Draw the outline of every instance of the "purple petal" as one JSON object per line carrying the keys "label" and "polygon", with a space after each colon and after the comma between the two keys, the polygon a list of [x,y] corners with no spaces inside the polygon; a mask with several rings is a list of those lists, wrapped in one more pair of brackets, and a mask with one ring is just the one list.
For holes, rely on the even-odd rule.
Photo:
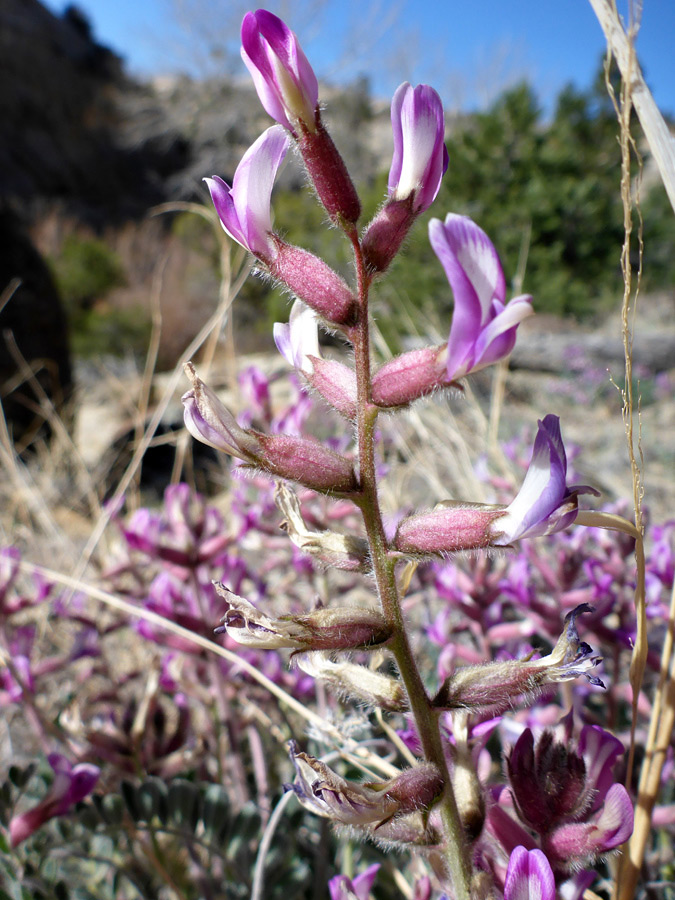
{"label": "purple petal", "polygon": [[614,735],[598,726],[588,725],[582,728],[577,751],[584,757],[587,769],[587,783],[595,789],[593,808],[598,808],[604,799],[610,787],[614,783],[613,770],[618,759],[624,752],[624,745]]}
{"label": "purple petal", "polygon": [[537,849],[529,851],[523,846],[518,846],[513,851],[509,860],[504,890],[504,900],[556,900],[555,881],[551,867],[546,857],[542,851]]}
{"label": "purple petal", "polygon": [[231,237],[251,252],[263,256],[274,254],[274,245],[269,235],[272,230],[270,203],[272,190],[277,173],[287,151],[288,138],[281,126],[273,126],[264,132],[246,152],[234,174],[232,189],[220,178],[205,179],[223,227]]}
{"label": "purple petal", "polygon": [[558,416],[547,415],[543,421],[539,421],[538,433],[535,440],[532,459],[520,491],[507,509],[506,514],[499,522],[499,527],[504,534],[506,544],[525,536],[530,537],[546,533],[549,518],[563,503],[569,495],[565,482],[567,466],[565,452],[561,436]]}
{"label": "purple petal", "polygon": [[600,815],[595,822],[596,828],[601,832],[601,844],[597,849],[603,852],[618,847],[630,837],[633,831],[634,821],[634,813],[632,801],[623,785],[616,783],[608,790],[602,811]]}
{"label": "purple petal", "polygon": [[448,157],[444,142],[444,119],[442,103],[437,93],[429,85],[419,85],[414,88],[408,83],[404,83],[397,90],[392,101],[391,114],[394,143],[394,150],[388,184],[389,196],[395,199],[405,199],[415,192],[414,209],[418,214],[429,207],[437,195],[443,175],[448,166]]}
{"label": "purple petal", "polygon": [[265,10],[247,13],[242,23],[241,37],[242,41],[241,55],[253,79],[256,90],[263,106],[270,116],[294,133],[298,118],[310,127],[313,123],[314,111],[318,102],[318,83],[315,75],[301,48],[296,36],[280,18]]}
{"label": "purple petal", "polygon": [[453,291],[455,304],[448,346],[448,379],[457,378],[473,369],[476,357],[475,347],[482,330],[494,318],[493,307],[494,300],[504,303],[506,288],[503,272],[496,250],[484,231],[467,217],[452,214],[448,214],[444,222],[433,218],[429,224],[429,235],[432,246],[443,266]]}
{"label": "purple petal", "polygon": [[507,305],[503,306],[496,300],[492,307],[501,306],[495,316],[481,332],[476,342],[475,351],[475,360],[473,371],[490,365],[504,358],[510,354],[516,342],[517,328],[521,321],[533,314],[532,303],[532,298],[526,294],[512,299]]}

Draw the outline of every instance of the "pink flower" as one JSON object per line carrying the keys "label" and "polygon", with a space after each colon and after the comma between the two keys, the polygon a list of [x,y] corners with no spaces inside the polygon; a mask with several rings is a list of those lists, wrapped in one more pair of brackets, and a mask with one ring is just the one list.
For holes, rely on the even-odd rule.
{"label": "pink flower", "polygon": [[53,783],[41,803],[24,813],[12,818],[9,826],[11,843],[14,848],[25,840],[50,819],[65,814],[72,806],[86,797],[94,788],[101,770],[95,765],[83,763],[74,766],[63,756],[57,753],[53,753],[48,756],[48,761],[55,774]]}
{"label": "pink flower", "polygon": [[260,9],[246,14],[242,22],[241,37],[242,43],[241,56],[252,77],[260,100],[267,113],[296,136],[300,122],[310,131],[315,131],[315,118],[318,101],[318,81],[295,35],[280,18],[268,11]]}
{"label": "pink flower", "polygon": [[503,271],[496,250],[485,232],[468,217],[448,213],[445,222],[433,218],[429,224],[430,241],[444,268],[453,291],[455,304],[448,344],[447,376],[449,380],[456,379],[499,361],[510,353],[515,343],[517,327],[522,320],[532,314],[531,297],[526,295],[516,297],[505,305],[506,287]]}
{"label": "pink flower", "polygon": [[254,254],[265,260],[273,259],[276,255],[276,246],[272,238],[272,227],[270,201],[275,177],[288,148],[288,137],[280,126],[273,126],[265,131],[246,152],[235,172],[232,187],[228,186],[224,180],[217,176],[205,179],[223,228],[233,239]]}

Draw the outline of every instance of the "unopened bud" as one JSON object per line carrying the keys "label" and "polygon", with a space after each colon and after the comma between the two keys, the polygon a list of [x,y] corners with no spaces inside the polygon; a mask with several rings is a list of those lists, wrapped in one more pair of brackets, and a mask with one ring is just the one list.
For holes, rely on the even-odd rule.
{"label": "unopened bud", "polygon": [[374,403],[383,408],[403,407],[418,399],[428,395],[439,388],[448,386],[452,383],[447,379],[446,368],[447,346],[431,347],[413,350],[396,357],[381,367],[374,375],[372,386],[372,398]]}
{"label": "unopened bud", "polygon": [[312,371],[304,373],[308,383],[335,409],[347,419],[354,420],[356,416],[357,402],[357,389],[355,372],[347,366],[337,361],[324,359],[311,356]]}
{"label": "unopened bud", "polygon": [[485,548],[493,545],[494,537],[492,526],[496,519],[504,515],[504,509],[478,504],[469,505],[452,501],[446,501],[432,511],[408,517],[399,524],[394,541],[395,548],[403,553],[421,555],[444,554],[466,550]]}
{"label": "unopened bud", "polygon": [[282,524],[292,542],[302,551],[308,553],[322,566],[355,571],[365,571],[368,565],[369,549],[365,539],[329,531],[315,531],[308,529],[302,516],[298,497],[288,486],[279,482],[275,494],[275,501],[285,520]]}
{"label": "unopened bud", "polygon": [[267,265],[272,276],[285,284],[297,298],[303,301],[328,321],[337,325],[349,325],[354,323],[356,312],[356,302],[353,294],[346,282],[329,266],[322,260],[308,251],[283,241],[276,235],[272,235],[277,255],[272,259],[267,260]]}
{"label": "unopened bud", "polygon": [[266,471],[274,475],[297,482],[318,492],[350,493],[358,487],[352,464],[349,460],[312,439],[296,437],[291,435],[259,435],[262,451],[258,464]]}
{"label": "unopened bud", "polygon": [[332,220],[338,225],[356,223],[361,213],[361,204],[342,157],[317,114],[315,131],[301,126],[298,138],[298,146],[311,181],[321,202]]}

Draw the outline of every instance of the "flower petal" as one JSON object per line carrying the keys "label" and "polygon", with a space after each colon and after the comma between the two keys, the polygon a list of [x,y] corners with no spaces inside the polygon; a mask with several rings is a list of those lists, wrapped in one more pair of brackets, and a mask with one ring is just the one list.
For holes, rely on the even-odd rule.
{"label": "flower petal", "polygon": [[513,851],[509,860],[504,890],[504,900],[555,900],[556,895],[555,882],[551,867],[546,857],[542,851],[537,849],[529,851],[523,846],[518,846]]}

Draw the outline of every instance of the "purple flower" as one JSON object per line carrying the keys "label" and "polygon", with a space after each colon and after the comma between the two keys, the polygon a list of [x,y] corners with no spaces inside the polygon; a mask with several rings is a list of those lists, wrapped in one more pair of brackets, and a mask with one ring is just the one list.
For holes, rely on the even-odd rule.
{"label": "purple flower", "polygon": [[439,191],[441,180],[448,166],[448,154],[444,142],[445,125],[442,103],[436,91],[428,85],[417,85],[414,89],[407,81],[398,88],[392,100],[391,115],[394,143],[394,150],[388,183],[389,198],[395,200],[404,200],[414,194],[413,211],[418,214],[429,208]]}
{"label": "purple flower", "polygon": [[368,900],[369,894],[380,866],[381,865],[376,863],[368,867],[364,872],[352,879],[344,875],[338,875],[332,878],[328,883],[330,900],[351,900],[356,897],[356,900]]}
{"label": "purple flower", "polygon": [[453,291],[455,304],[448,346],[447,379],[456,379],[499,361],[510,353],[515,343],[517,326],[523,319],[532,314],[531,297],[526,295],[516,297],[505,305],[506,287],[503,271],[496,250],[487,235],[469,218],[449,213],[444,222],[433,218],[429,224],[430,241],[444,268]]}
{"label": "purple flower", "polygon": [[504,900],[555,900],[556,896],[555,880],[549,863],[543,852],[537,849],[528,851],[524,846],[517,846],[510,855],[504,890]]}
{"label": "purple flower", "polygon": [[100,769],[95,765],[83,763],[74,766],[63,756],[57,753],[53,753],[48,756],[48,761],[54,772],[54,780],[48,792],[39,804],[20,815],[13,817],[9,825],[11,845],[15,847],[30,836],[51,818],[65,814],[75,804],[91,793],[99,777]]}
{"label": "purple flower", "polygon": [[520,491],[510,505],[506,508],[505,515],[496,522],[494,527],[502,533],[493,541],[497,545],[507,545],[518,539],[548,534],[562,530],[574,522],[578,509],[578,494],[583,493],[599,493],[585,484],[568,488],[566,484],[567,460],[560,430],[559,417],[550,414],[538,422],[538,431],[534,444],[532,459]]}
{"label": "purple flower", "polygon": [[241,37],[242,43],[241,56],[252,77],[260,100],[267,113],[280,124],[296,135],[300,124],[310,131],[315,131],[315,120],[318,101],[318,83],[313,70],[305,56],[296,36],[281,19],[268,11],[260,9],[246,14],[242,22]]}
{"label": "purple flower", "polygon": [[271,192],[278,169],[285,156],[288,145],[288,137],[280,126],[273,126],[265,131],[247,151],[236,170],[231,188],[218,176],[205,179],[223,228],[233,239],[254,254],[266,260],[273,259],[277,251],[271,236],[272,228],[270,205]]}

